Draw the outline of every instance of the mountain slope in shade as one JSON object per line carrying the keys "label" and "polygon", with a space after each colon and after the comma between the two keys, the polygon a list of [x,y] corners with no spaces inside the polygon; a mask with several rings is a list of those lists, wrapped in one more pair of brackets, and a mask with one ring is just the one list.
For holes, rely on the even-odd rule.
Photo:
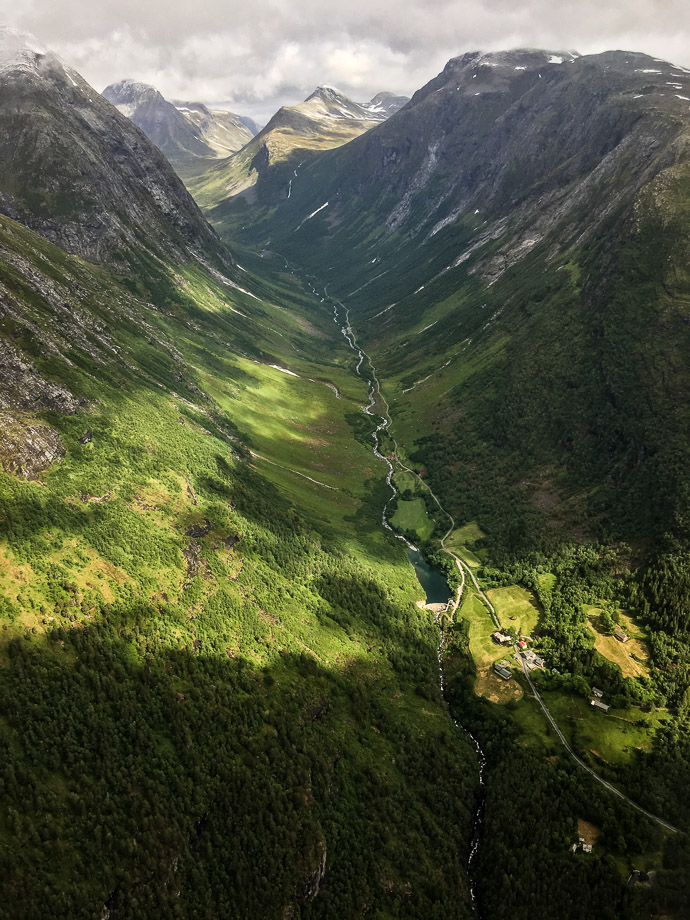
{"label": "mountain slope in shade", "polygon": [[[227,160],[216,165],[190,183],[197,200],[209,204],[220,199],[238,194],[252,187],[258,179],[282,170],[288,160],[293,165],[291,171],[316,151],[338,147],[359,136],[385,120],[405,102],[407,98],[383,92],[369,102],[362,104],[355,102],[333,87],[321,85],[300,104],[281,108],[247,146]],[[289,179],[284,185],[287,191]]]}
{"label": "mountain slope in shade", "polygon": [[180,254],[203,249],[220,254],[224,251],[188,193],[161,153],[122,115],[54,54],[41,48],[33,37],[5,29],[0,34],[0,212],[29,226],[71,252],[100,260],[142,250]]}

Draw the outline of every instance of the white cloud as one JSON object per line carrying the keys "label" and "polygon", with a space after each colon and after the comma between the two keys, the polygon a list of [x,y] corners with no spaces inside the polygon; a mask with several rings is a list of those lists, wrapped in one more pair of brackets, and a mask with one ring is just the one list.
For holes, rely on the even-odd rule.
{"label": "white cloud", "polygon": [[332,83],[362,101],[383,88],[410,94],[441,69],[448,58],[468,50],[529,46],[555,49],[574,48],[584,53],[615,47],[644,51],[690,67],[690,5],[684,0],[583,0],[563,5],[553,0],[489,0],[343,0],[331,6],[320,0],[199,0],[195,5],[186,0],[119,0],[117,4],[91,0],[0,0],[0,16],[5,24],[30,30],[77,68],[98,89],[115,80],[127,76],[155,84],[166,96],[227,102],[240,111],[267,116],[279,105],[303,99],[319,82]]}

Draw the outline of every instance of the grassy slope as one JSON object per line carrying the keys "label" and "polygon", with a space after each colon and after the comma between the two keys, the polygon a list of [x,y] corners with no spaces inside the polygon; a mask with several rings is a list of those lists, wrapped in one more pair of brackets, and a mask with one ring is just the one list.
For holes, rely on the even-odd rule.
{"label": "grassy slope", "polygon": [[[472,562],[511,562],[536,550],[557,554],[564,541],[631,539],[641,552],[686,509],[683,485],[688,480],[687,401],[687,319],[687,165],[666,171],[630,205],[634,220],[615,210],[586,243],[554,255],[553,244],[569,238],[573,227],[551,227],[552,237],[489,286],[481,271],[509,238],[485,245],[480,256],[444,272],[478,230],[484,217],[463,217],[422,246],[424,214],[412,214],[409,234],[381,232],[386,206],[328,209],[282,239],[289,202],[273,203],[266,226],[259,225],[254,236],[265,244],[289,245],[291,257],[322,273],[351,309],[355,329],[373,358],[392,411],[395,437],[429,479],[458,522],[476,521],[488,536]],[[618,767],[641,762],[634,753],[658,748],[665,716],[634,711],[635,729],[620,721],[605,722],[568,685],[552,695],[578,741],[567,706],[581,707],[583,739],[597,750],[597,737]],[[565,625],[558,635],[559,651],[575,675],[605,673],[585,623],[581,648],[576,649]],[[549,734],[541,713],[525,700],[502,707],[542,756],[540,737]],[[536,836],[526,834],[503,853],[489,845],[492,861],[505,879],[514,879],[529,859],[518,860],[516,850],[532,846]],[[317,159],[302,177],[310,199],[305,214],[322,203],[328,183]],[[540,568],[537,576],[547,595],[554,587],[564,605],[547,625],[547,632],[561,615],[566,623],[571,584]],[[478,663],[491,664],[479,620],[487,615],[478,609],[469,617],[469,648]],[[656,806],[660,760],[634,790],[638,799]],[[210,215],[229,237],[247,218],[220,204]],[[677,670],[677,654],[687,679],[687,657],[674,647],[657,688]],[[346,156],[340,152],[322,159],[322,166],[336,172]],[[424,193],[430,202],[441,200],[444,189],[432,181]],[[545,785],[557,784],[563,764],[559,757]],[[335,241],[326,258],[318,265],[324,236]],[[667,794],[661,811],[674,819],[673,796]],[[448,545],[467,550],[465,537],[455,536]],[[482,674],[472,676],[473,689],[484,690]],[[609,852],[621,852],[620,844],[608,837]],[[527,801],[533,792],[528,779],[521,790]],[[639,822],[617,815],[618,827]],[[511,772],[510,757],[505,755],[500,770]],[[465,696],[458,709],[465,717],[469,705]],[[632,790],[629,774],[616,774]],[[592,790],[576,774],[571,781]],[[551,742],[548,755],[563,753]],[[682,788],[682,764],[675,790]],[[563,835],[559,826],[551,850]],[[493,826],[501,839],[500,817]],[[589,586],[597,593],[596,575]],[[539,811],[549,803],[539,798]]]}
{"label": "grassy slope", "polygon": [[[404,555],[379,527],[381,469],[354,434],[365,386],[351,374],[351,357],[327,314],[321,320],[292,282],[236,277],[261,299],[226,286],[197,266],[139,265],[136,283],[78,261],[3,218],[0,229],[6,251],[27,261],[21,271],[4,262],[1,280],[20,309],[1,328],[46,377],[89,401],[73,415],[38,409],[25,417],[59,431],[67,456],[31,482],[0,473],[3,566],[0,671],[3,816],[1,820],[3,897],[20,919],[48,909],[54,917],[93,917],[107,908],[124,916],[281,916],[291,905],[313,917],[354,916],[366,908],[377,916],[466,916],[465,854],[474,787],[472,756],[461,737],[451,731],[435,685],[435,630],[427,615],[414,606],[420,591]],[[36,276],[72,292],[68,305],[83,327],[106,329],[117,355],[89,331],[89,356],[60,300],[39,294]],[[318,897],[307,906],[322,860],[327,870]],[[52,353],[38,342],[39,331],[56,336]],[[300,378],[272,369],[274,363],[291,368]],[[322,381],[338,386],[340,400]]]}

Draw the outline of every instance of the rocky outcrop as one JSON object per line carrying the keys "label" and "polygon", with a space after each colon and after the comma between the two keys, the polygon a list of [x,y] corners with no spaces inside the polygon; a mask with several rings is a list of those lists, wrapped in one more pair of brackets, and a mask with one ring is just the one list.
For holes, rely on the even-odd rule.
{"label": "rocky outcrop", "polygon": [[49,381],[42,376],[28,359],[10,342],[0,339],[0,465],[5,472],[9,472],[28,480],[35,480],[39,474],[53,463],[62,459],[66,452],[64,444],[56,430],[32,418],[30,414],[47,408],[69,416],[88,407],[88,401],[75,397],[65,386]]}
{"label": "rocky outcrop", "polygon": [[10,342],[0,339],[0,409],[18,412],[51,409],[67,415],[71,415],[88,407],[88,402],[82,398],[75,397],[68,388],[44,378],[27,358]]}
{"label": "rocky outcrop", "polygon": [[326,874],[327,850],[326,840],[321,839],[317,846],[317,852],[316,856],[317,860],[315,867],[305,882],[301,893],[300,900],[302,904],[309,904],[318,895],[321,884]]}
{"label": "rocky outcrop", "polygon": [[26,422],[10,413],[0,411],[0,465],[5,472],[9,472],[27,480],[36,480],[39,474],[53,463],[62,459],[66,452],[58,432],[50,427],[36,423]]}

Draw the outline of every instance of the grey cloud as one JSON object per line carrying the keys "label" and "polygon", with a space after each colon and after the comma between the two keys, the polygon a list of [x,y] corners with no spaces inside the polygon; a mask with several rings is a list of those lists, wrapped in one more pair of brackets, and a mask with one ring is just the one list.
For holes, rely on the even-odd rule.
{"label": "grey cloud", "polygon": [[575,48],[584,53],[615,47],[640,50],[690,66],[690,7],[685,0],[582,0],[576,3],[547,0],[476,0],[467,3],[456,0],[344,0],[331,6],[320,0],[244,0],[199,0],[195,5],[186,0],[120,0],[116,5],[98,0],[22,0],[0,0],[3,23],[31,31],[76,67],[98,89],[125,75],[155,84],[165,95],[224,103],[265,119],[280,104],[297,102],[323,81],[334,84],[361,101],[383,88],[410,94],[437,73],[448,58],[471,49],[493,50],[509,47]]}

